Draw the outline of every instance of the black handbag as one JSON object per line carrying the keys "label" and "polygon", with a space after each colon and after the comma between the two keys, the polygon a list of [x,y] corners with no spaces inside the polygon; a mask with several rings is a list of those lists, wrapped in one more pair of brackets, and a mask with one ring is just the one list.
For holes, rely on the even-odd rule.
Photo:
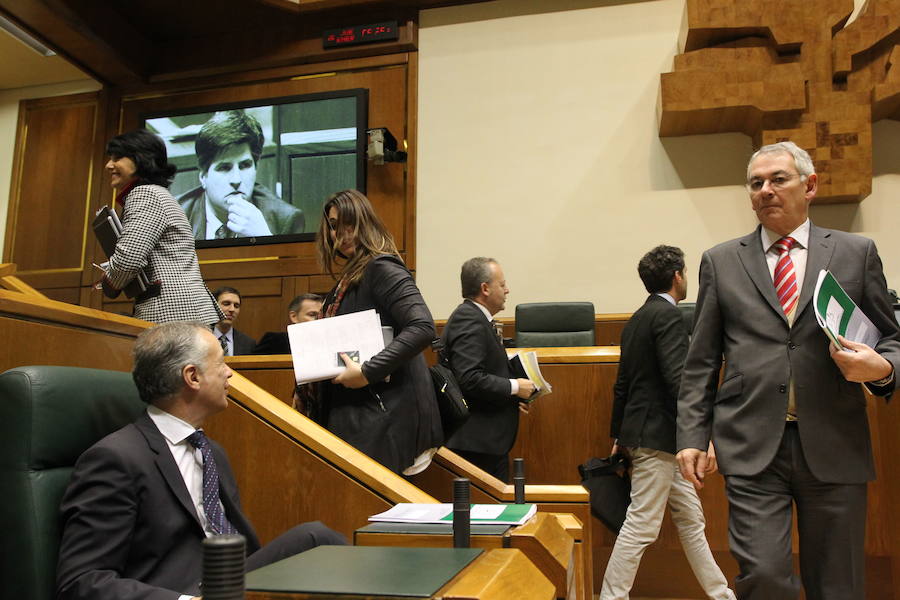
{"label": "black handbag", "polygon": [[432,349],[436,352],[439,362],[430,368],[430,372],[435,389],[445,440],[463,425],[469,417],[469,409],[461,390],[444,354],[442,341],[438,338],[432,342]]}
{"label": "black handbag", "polygon": [[605,458],[592,458],[578,467],[582,480],[582,484],[590,493],[591,512],[610,530],[618,534],[624,522],[627,510],[630,503],[631,486],[628,472],[629,460],[625,455],[617,453]]}

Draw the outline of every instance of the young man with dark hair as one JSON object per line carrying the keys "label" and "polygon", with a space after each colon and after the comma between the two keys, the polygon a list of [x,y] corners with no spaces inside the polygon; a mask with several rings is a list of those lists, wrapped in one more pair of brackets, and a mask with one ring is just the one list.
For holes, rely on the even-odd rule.
{"label": "young man with dark hair", "polygon": [[600,593],[600,600],[627,600],[644,551],[657,538],[667,504],[689,563],[706,595],[712,600],[734,600],[734,595],[711,553],[705,535],[705,522],[699,498],[692,485],[680,474],[675,456],[676,406],[682,369],[688,348],[688,333],[676,304],[686,297],[687,287],[683,252],[679,248],[661,245],[644,255],[639,261],[638,272],[650,296],[631,318],[623,329],[619,370],[615,385],[611,424],[611,436],[616,439],[612,451],[629,454],[633,465],[631,503],[609,560]]}
{"label": "young man with dark hair", "polygon": [[205,420],[227,408],[228,380],[232,375],[219,344],[204,323],[182,321],[160,325],[143,331],[135,341],[133,377],[141,399],[148,403],[148,410],[133,423],[108,436],[84,452],[78,460],[61,505],[62,534],[57,575],[57,597],[61,600],[117,600],[125,598],[150,598],[185,600],[199,596],[203,561],[202,541],[207,537],[225,533],[240,533],[246,538],[247,570],[255,569],[319,545],[347,543],[343,537],[318,522],[297,525],[261,548],[251,523],[242,512],[237,485],[224,450],[201,430]]}
{"label": "young man with dark hair", "polygon": [[178,199],[192,226],[196,239],[217,239],[239,237],[255,237],[304,232],[305,218],[300,209],[277,197],[269,190],[256,182],[258,162],[262,152],[264,138],[260,124],[253,116],[242,110],[232,110],[217,113],[200,129],[195,142],[195,150],[198,161],[200,186],[181,195]]}
{"label": "young man with dark hair", "polygon": [[234,323],[240,314],[242,299],[239,291],[234,287],[224,286],[217,289],[213,294],[224,316],[216,325],[213,332],[219,340],[226,356],[231,356],[251,354],[256,345],[255,340],[234,327]]}

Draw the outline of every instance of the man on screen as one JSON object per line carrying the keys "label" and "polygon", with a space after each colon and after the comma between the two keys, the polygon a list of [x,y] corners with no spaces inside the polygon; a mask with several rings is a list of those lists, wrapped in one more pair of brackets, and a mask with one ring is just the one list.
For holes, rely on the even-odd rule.
{"label": "man on screen", "polygon": [[200,130],[195,141],[195,151],[198,162],[200,185],[177,198],[190,222],[196,239],[218,239],[240,237],[256,237],[304,232],[305,220],[301,210],[278,198],[263,185],[256,183],[257,164],[262,153],[264,138],[260,124],[254,117],[241,110],[217,112]]}

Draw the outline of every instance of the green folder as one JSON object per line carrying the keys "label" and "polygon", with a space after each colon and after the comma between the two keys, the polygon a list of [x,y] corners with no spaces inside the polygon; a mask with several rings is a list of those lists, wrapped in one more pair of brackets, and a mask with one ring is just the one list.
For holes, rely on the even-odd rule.
{"label": "green folder", "polygon": [[246,576],[246,590],[253,591],[317,594],[338,594],[393,598],[429,598],[484,551],[476,548],[422,548],[343,546],[320,546],[313,549],[250,572]]}
{"label": "green folder", "polygon": [[[356,533],[385,534],[408,534],[431,535],[453,535],[452,523],[442,523],[438,524],[426,523],[380,522],[374,522],[358,529]],[[502,536],[513,526],[505,524],[481,523],[471,523],[470,528],[470,535],[491,535]]]}

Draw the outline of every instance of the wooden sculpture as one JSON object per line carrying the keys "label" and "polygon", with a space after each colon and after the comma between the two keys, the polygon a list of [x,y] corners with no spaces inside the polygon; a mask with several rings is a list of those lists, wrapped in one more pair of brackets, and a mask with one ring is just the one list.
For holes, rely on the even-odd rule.
{"label": "wooden sculpture", "polygon": [[661,137],[739,131],[751,136],[755,147],[789,139],[808,150],[815,162],[819,180],[818,203],[859,202],[870,194],[872,173],[872,122],[884,118],[900,119],[900,0],[868,0],[853,23],[847,24],[854,7],[853,0],[686,0],[680,43],[681,53],[675,57],[673,72],[661,74],[659,132]]}

